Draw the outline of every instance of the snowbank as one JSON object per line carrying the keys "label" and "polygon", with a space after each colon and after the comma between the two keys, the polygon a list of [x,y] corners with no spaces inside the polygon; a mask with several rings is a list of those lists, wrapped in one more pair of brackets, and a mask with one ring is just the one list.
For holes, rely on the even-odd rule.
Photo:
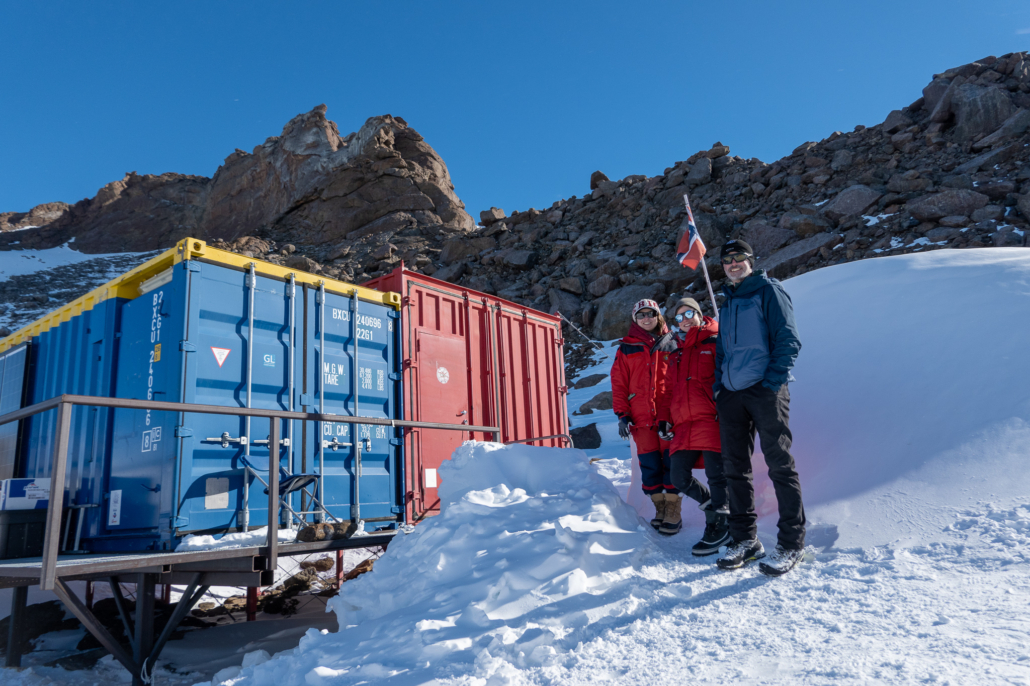
{"label": "snowbank", "polygon": [[[218,537],[207,535],[186,535],[176,548],[174,552],[190,552],[203,550],[226,549],[264,545],[267,540],[268,526],[245,532],[225,534]],[[297,531],[288,529],[280,529],[277,533],[279,544],[287,544],[292,542],[296,539]]]}
{"label": "snowbank", "polygon": [[138,254],[147,255],[151,253],[86,254],[72,249],[68,243],[58,247],[49,249],[42,249],[10,250],[0,251],[0,278],[31,274],[41,271],[100,258],[117,257],[124,257]]}
{"label": "snowbank", "polygon": [[[630,594],[637,581],[642,581],[641,561],[659,553],[656,536],[622,500],[609,481],[598,474],[582,451],[466,442],[441,469],[442,514],[418,526],[414,532],[395,541],[372,573],[354,581],[331,604],[342,626],[339,634],[310,633],[292,655],[282,655],[241,675],[260,685],[352,683],[404,675],[397,683],[416,683],[462,675],[484,679],[526,668],[541,668],[553,663],[561,652],[594,635],[591,625],[614,598]],[[674,582],[665,587],[668,593],[690,596],[690,588]]]}

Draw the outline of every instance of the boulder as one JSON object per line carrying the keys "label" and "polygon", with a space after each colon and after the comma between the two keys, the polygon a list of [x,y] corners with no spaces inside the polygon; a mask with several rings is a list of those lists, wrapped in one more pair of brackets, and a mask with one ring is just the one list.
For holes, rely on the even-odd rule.
{"label": "boulder", "polygon": [[912,125],[913,121],[900,110],[895,110],[889,113],[882,126],[883,131],[889,134],[894,134]]}
{"label": "boulder", "polygon": [[957,174],[970,174],[982,169],[986,170],[992,168],[996,165],[1006,161],[1020,151],[1022,145],[1018,140],[1007,145],[986,152],[960,165],[953,170]]}
{"label": "boulder", "polygon": [[766,258],[757,260],[756,268],[765,269],[769,275],[778,278],[786,278],[798,267],[820,252],[821,248],[831,249],[842,242],[842,237],[835,233],[820,233],[794,243]]}
{"label": "boulder", "polygon": [[597,189],[602,182],[607,182],[611,180],[601,171],[596,171],[591,174],[590,181],[590,189],[593,190]]}
{"label": "boulder", "polygon": [[458,262],[456,263],[436,270],[432,275],[434,278],[449,282],[455,282],[465,273],[467,266],[465,262]]}
{"label": "boulder", "polygon": [[575,276],[562,278],[558,283],[558,287],[562,290],[577,295],[581,295],[584,291],[582,279]]}
{"label": "boulder", "polygon": [[303,255],[293,254],[286,259],[284,264],[287,268],[300,270],[311,273],[315,273],[321,269],[317,262]]}
{"label": "boulder", "polygon": [[924,102],[923,107],[925,111],[932,112],[950,85],[950,81],[945,79],[936,78],[922,90]]}
{"label": "boulder", "polygon": [[613,391],[603,391],[595,396],[590,400],[580,406],[574,414],[579,415],[590,414],[595,410],[611,410],[613,406]]}
{"label": "boulder", "polygon": [[951,103],[957,88],[965,82],[964,78],[960,76],[952,80],[948,86],[940,96],[930,114],[930,121],[936,123],[944,123],[949,121],[953,115]]}
{"label": "boulder", "polygon": [[782,216],[778,225],[779,229],[786,229],[795,233],[799,236],[804,237],[823,232],[831,228],[830,222],[818,215],[813,216],[799,211],[791,211],[786,213]]}
{"label": "boulder", "polygon": [[[596,302],[597,308],[594,319],[593,332],[595,340],[604,341],[619,338],[626,334],[631,323],[631,311],[634,304],[643,299],[664,299],[664,287],[660,284],[651,284],[647,285],[630,285],[612,291]],[[680,272],[687,271],[680,268]]]}
{"label": "boulder", "polygon": [[1021,134],[1030,129],[1030,110],[1026,109],[1020,108],[1001,124],[994,132],[980,140],[972,143],[972,150],[977,151],[993,147],[1008,138]]}
{"label": "boulder", "polygon": [[578,449],[587,450],[596,449],[601,447],[602,440],[595,423],[592,423],[586,426],[573,428],[569,431],[574,447]]}
{"label": "boulder", "polygon": [[592,374],[578,380],[573,384],[573,388],[578,389],[586,388],[595,386],[606,378],[608,378],[608,374]]}
{"label": "boulder", "polygon": [[1030,193],[1027,193],[1017,196],[1017,207],[1025,219],[1030,220]]}
{"label": "boulder", "polygon": [[524,270],[531,268],[536,263],[537,257],[536,253],[531,250],[526,250],[510,250],[506,251],[503,257],[503,263],[508,266],[513,267],[517,269]]}
{"label": "boulder", "polygon": [[554,314],[558,311],[567,318],[572,320],[581,312],[582,304],[578,297],[562,290],[554,289],[550,289],[547,293],[550,306],[549,313]]}
{"label": "boulder", "polygon": [[854,156],[850,150],[842,149],[835,153],[830,163],[831,170],[840,171],[851,166]]}
{"label": "boulder", "polygon": [[961,140],[970,140],[978,135],[986,135],[995,131],[1014,113],[1015,107],[1005,91],[995,87],[977,86],[970,84],[964,84],[958,87],[952,98],[951,106],[956,115],[956,135]]}
{"label": "boulder", "polygon": [[830,201],[822,207],[822,213],[831,220],[838,221],[845,217],[862,215],[882,197],[882,193],[860,184],[851,186],[840,192]]}
{"label": "boulder", "polygon": [[755,219],[745,223],[741,238],[751,246],[757,258],[768,256],[792,240],[796,239],[797,235],[791,230],[770,225],[764,222]]}
{"label": "boulder", "polygon": [[609,292],[619,284],[619,279],[609,274],[603,274],[589,284],[588,291],[595,297],[599,297],[603,296]]}
{"label": "boulder", "polygon": [[693,164],[685,179],[685,183],[689,186],[696,186],[708,183],[712,177],[712,162],[710,158],[706,157],[702,157]]}
{"label": "boulder", "polygon": [[907,203],[906,208],[913,217],[921,221],[935,220],[948,216],[970,216],[974,210],[981,208],[988,204],[989,200],[988,196],[974,191],[955,189],[950,189],[918,198]]}
{"label": "boulder", "polygon": [[488,210],[482,211],[480,213],[480,221],[483,226],[489,226],[506,218],[503,209],[492,207]]}
{"label": "boulder", "polygon": [[475,238],[453,238],[444,242],[440,255],[440,259],[443,263],[447,264],[477,256],[485,250],[497,248],[496,240],[491,237],[477,237]]}

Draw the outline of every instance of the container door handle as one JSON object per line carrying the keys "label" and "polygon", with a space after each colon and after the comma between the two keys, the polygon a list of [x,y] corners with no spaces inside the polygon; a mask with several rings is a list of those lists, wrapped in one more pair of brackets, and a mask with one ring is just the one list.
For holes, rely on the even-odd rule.
{"label": "container door handle", "polygon": [[224,432],[220,437],[209,437],[204,440],[204,442],[219,442],[223,448],[228,448],[231,443],[234,443],[247,446],[248,442],[247,436],[243,436],[236,438],[231,437],[228,432]]}
{"label": "container door handle", "polygon": [[[250,444],[256,446],[269,444],[269,439],[257,439],[250,442]],[[279,442],[281,446],[286,447],[290,447],[290,440],[288,437],[280,440]]]}
{"label": "container door handle", "polygon": [[350,447],[354,444],[350,443],[345,443],[339,442],[335,436],[332,441],[322,439],[322,447],[332,449],[330,450],[336,451],[340,448],[345,447]]}

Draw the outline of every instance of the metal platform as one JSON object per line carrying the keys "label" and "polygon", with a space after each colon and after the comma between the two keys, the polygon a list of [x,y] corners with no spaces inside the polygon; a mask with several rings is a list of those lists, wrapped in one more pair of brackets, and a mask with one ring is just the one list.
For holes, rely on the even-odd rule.
{"label": "metal platform", "polygon": [[[110,577],[144,573],[158,575],[155,583],[187,584],[197,572],[202,572],[202,582],[208,585],[241,586],[266,586],[272,583],[274,571],[269,563],[269,546],[247,546],[194,551],[110,554],[76,554],[59,555],[56,562],[56,578],[66,581],[105,579]],[[397,534],[396,530],[353,537],[348,539],[303,543],[281,543],[276,553],[280,556],[305,555],[347,549],[374,547],[385,547]],[[43,557],[0,560],[0,588],[39,585],[43,563]]]}

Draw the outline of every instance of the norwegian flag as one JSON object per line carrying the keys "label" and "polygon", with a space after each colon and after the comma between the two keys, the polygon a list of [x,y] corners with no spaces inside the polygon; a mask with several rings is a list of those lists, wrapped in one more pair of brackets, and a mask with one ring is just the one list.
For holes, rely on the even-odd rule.
{"label": "norwegian flag", "polygon": [[684,200],[686,205],[687,221],[688,228],[681,237],[677,250],[677,261],[685,267],[693,270],[697,268],[706,253],[706,249],[696,227],[688,197],[684,194]]}

